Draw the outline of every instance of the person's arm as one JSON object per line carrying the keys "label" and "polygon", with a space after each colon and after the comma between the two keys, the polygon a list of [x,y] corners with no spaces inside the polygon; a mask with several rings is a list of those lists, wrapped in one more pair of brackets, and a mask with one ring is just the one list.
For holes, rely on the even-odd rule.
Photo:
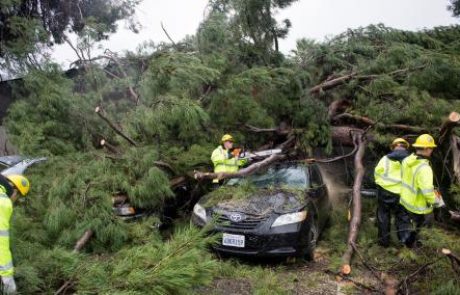
{"label": "person's arm", "polygon": [[421,193],[425,198],[427,203],[431,205],[435,203],[435,198],[436,198],[434,189],[433,180],[433,172],[431,167],[429,166],[425,166],[420,170],[416,176],[417,187],[418,187]]}
{"label": "person's arm", "polygon": [[211,156],[211,161],[213,162],[214,166],[215,167],[220,164],[225,164],[225,160],[226,160],[225,154],[221,152],[222,151],[218,148],[216,148],[213,152]]}

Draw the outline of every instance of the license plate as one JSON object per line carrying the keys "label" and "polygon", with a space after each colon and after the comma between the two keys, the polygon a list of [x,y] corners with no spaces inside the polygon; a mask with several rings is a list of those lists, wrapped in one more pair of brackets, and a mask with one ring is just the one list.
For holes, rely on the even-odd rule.
{"label": "license plate", "polygon": [[222,245],[227,246],[243,248],[245,247],[245,236],[243,235],[238,235],[228,234],[224,233],[223,236],[222,241]]}

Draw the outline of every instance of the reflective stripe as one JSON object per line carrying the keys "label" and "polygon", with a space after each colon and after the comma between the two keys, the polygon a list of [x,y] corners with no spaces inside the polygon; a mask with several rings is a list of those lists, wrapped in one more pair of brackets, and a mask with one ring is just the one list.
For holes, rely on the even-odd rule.
{"label": "reflective stripe", "polygon": [[6,194],[2,193],[0,193],[0,198],[9,198]]}
{"label": "reflective stripe", "polygon": [[235,166],[238,167],[238,165],[236,164],[230,164],[220,163],[214,166],[216,167],[220,165],[224,166],[235,167]]}
{"label": "reflective stripe", "polygon": [[417,194],[417,191],[412,187],[406,183],[404,182],[400,183],[402,184],[402,186],[410,190],[413,194]]}
{"label": "reflective stripe", "polygon": [[415,182],[417,173],[419,172],[421,168],[425,166],[429,166],[428,164],[424,163],[417,167],[417,168],[412,176],[412,185],[410,185],[402,181],[402,186],[408,189],[413,193],[416,194],[419,192],[423,194],[434,192],[434,189],[430,189],[418,190],[415,189]]}
{"label": "reflective stripe", "polygon": [[5,271],[9,270],[13,268],[13,264],[11,260],[8,264],[4,265],[0,265],[0,271]]}
{"label": "reflective stripe", "polygon": [[387,177],[389,173],[389,159],[386,155],[384,158],[385,158],[385,164],[384,162],[385,167],[384,176]]}
{"label": "reflective stripe", "polygon": [[400,202],[402,205],[408,209],[411,209],[413,211],[420,212],[431,211],[431,207],[417,207],[412,205],[407,202],[406,201],[404,198],[400,198]]}
{"label": "reflective stripe", "polygon": [[383,179],[384,180],[385,180],[396,183],[401,183],[401,180],[400,179],[396,179],[389,177],[376,173],[374,173],[374,177],[378,176],[379,177]]}
{"label": "reflective stripe", "polygon": [[9,231],[7,230],[0,230],[0,237],[8,237],[9,235]]}

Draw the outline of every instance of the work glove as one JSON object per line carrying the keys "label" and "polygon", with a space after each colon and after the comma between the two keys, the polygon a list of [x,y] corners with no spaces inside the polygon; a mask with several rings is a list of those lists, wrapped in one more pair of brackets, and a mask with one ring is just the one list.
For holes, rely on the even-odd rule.
{"label": "work glove", "polygon": [[14,277],[10,276],[12,277],[1,277],[2,282],[3,286],[3,290],[0,290],[1,291],[3,291],[4,292],[0,294],[3,294],[8,295],[17,294],[17,289]]}

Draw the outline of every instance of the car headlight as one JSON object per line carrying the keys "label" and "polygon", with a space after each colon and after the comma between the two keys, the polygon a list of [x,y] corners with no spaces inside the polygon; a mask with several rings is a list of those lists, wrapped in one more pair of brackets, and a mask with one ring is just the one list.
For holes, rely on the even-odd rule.
{"label": "car headlight", "polygon": [[194,205],[193,212],[193,213],[203,221],[205,222],[207,221],[207,217],[205,208],[199,204],[198,203]]}
{"label": "car headlight", "polygon": [[277,218],[272,225],[272,227],[274,227],[291,224],[300,222],[306,219],[307,215],[307,211],[300,211],[302,212],[291,213],[282,215]]}

